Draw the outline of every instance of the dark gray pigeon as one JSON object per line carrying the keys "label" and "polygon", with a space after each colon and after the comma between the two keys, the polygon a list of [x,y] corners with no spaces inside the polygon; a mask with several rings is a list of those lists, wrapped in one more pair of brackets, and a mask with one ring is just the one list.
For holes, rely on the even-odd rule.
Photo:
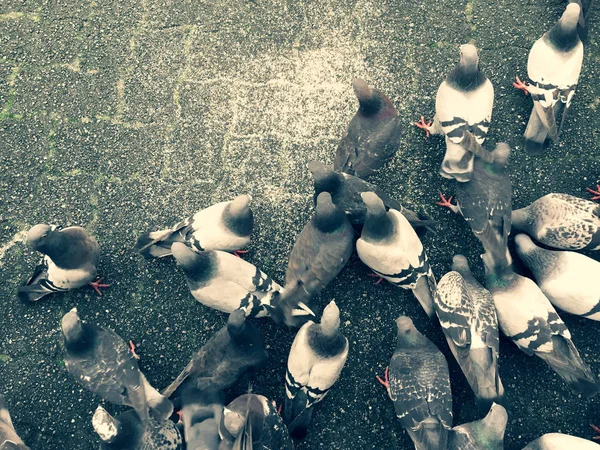
{"label": "dark gray pigeon", "polygon": [[147,423],[143,422],[134,410],[129,410],[115,418],[99,405],[92,418],[92,423],[94,430],[99,436],[101,440],[100,450],[182,450],[182,440],[181,435],[173,422],[169,420],[159,423],[151,418]]}
{"label": "dark gray pigeon", "polygon": [[450,433],[450,437],[448,445],[448,450],[504,450],[503,441],[508,418],[505,408],[498,404],[493,403],[488,413],[484,419],[468,423],[454,427]]}
{"label": "dark gray pigeon", "polygon": [[[354,230],[343,210],[333,204],[331,195],[327,192],[321,192],[317,198],[316,213],[306,225],[296,239],[288,261],[284,292],[277,311],[286,311],[285,318],[279,319],[290,326],[296,326],[307,321],[307,315],[291,317],[287,312],[305,304],[310,306],[310,299],[326,287],[339,273],[346,264],[352,253],[354,245]],[[277,316],[271,315],[276,320]]]}
{"label": "dark gray pigeon", "polygon": [[103,280],[92,281],[96,278],[100,252],[99,245],[93,237],[88,234],[86,230],[80,227],[70,227],[62,229],[53,225],[40,224],[31,228],[26,236],[29,247],[45,255],[41,263],[35,269],[34,273],[26,283],[18,288],[18,295],[21,300],[30,302],[37,301],[48,294],[75,289],[89,284],[102,296],[100,289],[109,285],[99,283]]}
{"label": "dark gray pigeon", "polygon": [[218,450],[221,439],[219,433],[219,428],[223,411],[223,393],[217,390],[209,389],[200,390],[193,386],[189,385],[184,388],[180,397],[181,417],[184,427],[184,434],[186,445],[186,450]]}
{"label": "dark gray pigeon", "polygon": [[450,349],[460,366],[477,398],[479,406],[486,411],[492,403],[501,401],[504,391],[498,369],[499,341],[498,322],[493,297],[475,278],[470,269],[466,258],[460,254],[453,257],[452,271],[443,276],[438,284],[435,309]]}
{"label": "dark gray pigeon", "polygon": [[436,98],[436,114],[432,122],[425,123],[423,116],[415,125],[425,130],[427,134],[445,134],[446,151],[440,171],[441,175],[446,178],[454,178],[461,182],[470,181],[472,173],[475,154],[491,163],[491,155],[481,146],[486,139],[491,119],[494,100],[494,90],[491,83],[479,68],[479,59],[476,47],[470,44],[460,46],[460,61],[439,87]]}
{"label": "dark gray pigeon", "polygon": [[501,330],[510,339],[527,355],[536,355],[542,359],[575,391],[587,397],[595,395],[599,390],[598,381],[587,365],[581,358],[571,339],[571,334],[545,295],[533,281],[514,272],[512,265],[500,272],[493,266],[487,255],[483,255],[486,274],[486,288],[492,293]]}
{"label": "dark gray pigeon", "polygon": [[578,2],[568,4],[560,20],[553,27],[534,43],[529,54],[527,71],[531,83],[524,83],[517,77],[514,86],[526,93],[530,93],[533,101],[533,107],[525,133],[525,147],[530,154],[538,154],[544,150],[550,140],[557,143],[560,135],[566,114],[571,104],[580,75],[584,51],[583,45],[577,32],[581,9]]}
{"label": "dark gray pigeon", "polygon": [[416,450],[446,450],[449,430],[452,426],[452,397],[447,362],[444,356],[434,344],[416,329],[411,319],[405,316],[396,318],[397,330],[397,344],[389,366],[385,371],[385,381],[378,377],[379,382],[386,387],[389,397],[393,401],[396,414],[402,425],[406,429],[414,444]]}
{"label": "dark gray pigeon", "polygon": [[593,6],[594,0],[567,0],[571,3],[576,3],[580,8],[580,13],[577,26],[578,34],[582,40],[587,38],[589,22],[590,18],[589,17]]}
{"label": "dark gray pigeon", "polygon": [[533,274],[539,287],[553,305],[566,312],[595,320],[600,320],[600,286],[595,278],[600,272],[600,262],[581,254],[568,251],[555,251],[542,248],[538,246],[526,234],[520,234],[515,237],[516,249],[520,258]]}
{"label": "dark gray pigeon", "polygon": [[367,214],[362,233],[356,244],[356,248],[360,259],[378,275],[395,285],[405,289],[411,289],[413,293],[429,317],[433,317],[434,312],[433,308],[436,282],[424,249],[416,233],[407,220],[401,213],[393,209],[386,212],[385,206],[381,200],[375,193],[369,192],[361,194],[367,208]]}
{"label": "dark gray pigeon", "polygon": [[126,343],[114,331],[83,322],[77,313],[78,309],[74,308],[63,317],[61,325],[65,352],[65,365],[67,370],[79,384],[110,402],[117,405],[124,405],[133,407],[141,419],[145,423],[149,421],[149,411],[155,420],[161,422],[165,420],[171,415],[173,407],[170,401],[155,390],[148,382],[143,374],[139,369],[137,362]]}
{"label": "dark gray pigeon", "polygon": [[153,232],[139,236],[135,249],[147,259],[158,258],[171,255],[171,245],[176,242],[181,242],[190,247],[200,251],[205,250],[218,250],[239,253],[245,253],[241,249],[248,245],[253,227],[253,213],[249,206],[251,199],[251,195],[241,195],[230,201],[218,203],[202,210],[183,221],[176,224],[170,229]]}
{"label": "dark gray pigeon", "polygon": [[293,450],[294,446],[289,433],[273,403],[261,395],[245,394],[238,397],[226,406],[220,422],[219,432],[223,439],[220,450]]}
{"label": "dark gray pigeon", "polygon": [[512,193],[511,181],[506,170],[506,166],[510,152],[508,145],[500,142],[492,153],[494,161],[490,163],[477,158],[474,163],[472,177],[468,182],[458,184],[456,197],[457,207],[452,204],[441,195],[442,201],[437,205],[449,207],[453,212],[461,214],[470,226],[474,234],[499,265],[509,266],[511,259],[507,244],[509,234],[511,229]]}
{"label": "dark gray pigeon", "polygon": [[17,433],[12,422],[10,415],[5,403],[4,397],[0,394],[0,450],[29,450]]}
{"label": "dark gray pigeon", "polygon": [[217,332],[196,354],[173,383],[162,392],[165,397],[176,397],[181,394],[176,392],[185,381],[201,390],[209,389],[222,390],[231,387],[243,374],[251,369],[259,367],[265,363],[267,355],[261,333],[253,324],[245,320],[244,310],[236,310],[231,313],[226,326]]}
{"label": "dark gray pigeon", "polygon": [[598,450],[598,444],[583,438],[568,435],[559,433],[548,433],[533,441],[521,450]]}
{"label": "dark gray pigeon", "polygon": [[379,90],[369,87],[364,80],[357,78],[352,83],[355,94],[359,102],[359,109],[351,120],[347,130],[338,147],[334,162],[334,170],[351,174],[361,178],[366,178],[380,169],[386,161],[392,158],[399,148],[402,128],[396,109],[388,97]]}
{"label": "dark gray pigeon", "polygon": [[324,192],[329,192],[336,207],[343,209],[354,226],[362,227],[366,214],[366,207],[360,195],[363,192],[375,192],[383,201],[387,209],[396,209],[402,213],[417,231],[423,231],[433,225],[433,221],[429,220],[425,215],[416,213],[404,207],[398,202],[390,197],[377,186],[350,174],[337,172],[319,161],[313,160],[307,165],[313,177],[315,192],[314,198],[315,204],[319,193]]}
{"label": "dark gray pigeon", "polygon": [[284,410],[284,420],[291,434],[300,437],[305,435],[312,416],[313,406],[324,398],[339,377],[347,358],[349,347],[348,341],[339,330],[340,320],[338,306],[333,301],[324,309],[320,324],[308,321],[298,332],[293,343],[289,354],[285,381],[286,395]]}
{"label": "dark gray pigeon", "polygon": [[583,199],[566,194],[551,193],[540,198],[527,207],[512,211],[512,229],[526,233],[541,243],[554,248],[569,250],[600,250],[600,205]]}

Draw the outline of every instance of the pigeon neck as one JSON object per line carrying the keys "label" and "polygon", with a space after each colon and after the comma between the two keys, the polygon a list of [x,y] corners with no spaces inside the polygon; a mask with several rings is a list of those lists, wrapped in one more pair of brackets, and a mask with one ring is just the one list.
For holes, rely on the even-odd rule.
{"label": "pigeon neck", "polygon": [[531,221],[528,209],[526,208],[522,208],[517,210],[513,210],[511,213],[511,223],[512,227],[516,230],[522,230],[527,231],[531,225]]}
{"label": "pigeon neck", "polygon": [[253,214],[251,209],[247,205],[242,208],[237,208],[232,202],[227,205],[224,211],[223,219],[228,229],[238,236],[247,236],[251,234],[253,227]]}
{"label": "pigeon neck", "polygon": [[359,114],[367,117],[376,115],[383,109],[384,103],[381,97],[374,91],[371,96],[359,98]]}
{"label": "pigeon neck", "polygon": [[418,330],[414,329],[409,329],[407,330],[398,330],[397,337],[397,341],[396,348],[397,350],[405,348],[413,347],[417,347],[425,345],[427,340]]}
{"label": "pigeon neck", "polygon": [[572,23],[567,21],[564,24],[562,17],[548,32],[546,36],[551,45],[556,49],[562,52],[567,52],[573,49],[580,41],[577,31],[577,22]]}
{"label": "pigeon neck", "polygon": [[448,76],[446,80],[450,85],[464,91],[471,91],[480,87],[487,79],[483,73],[479,69],[477,64],[473,64],[467,65],[461,62],[458,63],[458,64]]}
{"label": "pigeon neck", "polygon": [[514,280],[516,275],[512,264],[501,268],[499,267],[494,267],[491,269],[489,269],[486,264],[485,271],[486,287],[489,290],[498,289],[502,289],[507,287],[512,284]]}
{"label": "pigeon neck", "polygon": [[338,191],[338,190],[342,183],[342,175],[332,171],[331,172],[321,177],[315,178],[314,182],[315,192],[315,202],[318,195],[322,192],[329,192],[333,199]]}
{"label": "pigeon neck", "polygon": [[322,327],[317,325],[313,325],[308,329],[307,337],[309,345],[315,354],[323,358],[327,358],[335,356],[343,352],[346,345],[346,339],[339,331],[339,329],[330,330],[330,334],[325,333]]}
{"label": "pigeon neck", "polygon": [[72,353],[83,353],[93,346],[97,335],[97,328],[82,321],[79,333],[75,334],[70,334],[68,337],[63,334],[64,338],[64,345],[67,350]]}
{"label": "pigeon neck", "polygon": [[392,235],[394,231],[393,223],[385,209],[383,209],[375,213],[368,211],[366,217],[361,237],[368,241],[381,241]]}
{"label": "pigeon neck", "polygon": [[216,269],[215,266],[215,253],[211,251],[207,251],[195,252],[190,249],[182,258],[177,258],[179,264],[185,273],[188,279],[200,283],[209,280],[213,275]]}
{"label": "pigeon neck", "polygon": [[317,229],[324,233],[330,233],[336,231],[343,225],[345,217],[345,213],[333,205],[333,203],[329,203],[329,204],[322,206],[317,205],[317,211],[314,220],[314,224]]}

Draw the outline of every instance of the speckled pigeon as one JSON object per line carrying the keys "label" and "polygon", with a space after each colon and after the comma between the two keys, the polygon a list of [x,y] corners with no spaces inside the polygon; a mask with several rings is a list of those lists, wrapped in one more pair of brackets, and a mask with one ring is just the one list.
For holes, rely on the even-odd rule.
{"label": "speckled pigeon", "polygon": [[285,381],[286,395],[284,410],[284,420],[291,434],[297,436],[305,435],[312,416],[313,406],[324,398],[339,377],[348,356],[349,344],[347,339],[339,331],[340,319],[338,306],[333,301],[324,309],[320,324],[308,321],[298,332],[293,343],[289,354]]}
{"label": "speckled pigeon", "polygon": [[504,392],[498,369],[499,337],[497,316],[492,295],[476,280],[469,267],[467,259],[460,254],[453,257],[452,271],[447,274],[438,282],[435,309],[449,346],[475,394],[482,409],[488,410],[492,402],[500,402]]}
{"label": "speckled pigeon", "polygon": [[600,262],[581,254],[569,251],[555,251],[542,248],[538,246],[525,234],[520,234],[515,237],[516,249],[520,258],[533,274],[538,285],[554,306],[572,314],[578,315],[595,320],[600,320],[600,286],[595,278],[600,272]]}
{"label": "speckled pigeon", "polygon": [[92,423],[94,430],[99,436],[101,440],[100,450],[182,450],[182,438],[180,433],[173,422],[169,420],[159,423],[151,418],[147,423],[143,422],[134,410],[129,410],[115,418],[99,405],[92,418]]}
{"label": "speckled pigeon", "polygon": [[395,350],[385,374],[385,381],[378,377],[379,382],[386,387],[389,397],[393,401],[396,414],[402,425],[406,429],[414,444],[416,450],[446,450],[449,430],[452,426],[452,398],[448,367],[445,357],[434,344],[416,329],[411,319],[405,316],[396,318],[397,330],[397,342]]}
{"label": "speckled pigeon", "polygon": [[493,296],[500,327],[504,334],[528,355],[536,355],[542,359],[575,391],[589,397],[597,393],[599,389],[598,381],[590,369],[581,358],[571,339],[571,334],[545,295],[533,281],[515,273],[511,265],[499,272],[487,256],[483,255],[486,274],[486,286]]}
{"label": "speckled pigeon", "polygon": [[491,83],[479,68],[479,59],[476,47],[470,44],[460,46],[460,61],[441,84],[438,90],[436,98],[436,114],[433,120],[433,124],[425,122],[423,118],[415,125],[425,130],[427,134],[445,134],[446,148],[446,153],[439,173],[446,178],[454,178],[461,182],[470,181],[473,169],[473,162],[475,154],[491,163],[491,155],[481,146],[486,138],[491,119],[494,100],[494,90]]}
{"label": "speckled pigeon", "polygon": [[505,408],[498,404],[493,403],[486,417],[481,420],[468,423],[454,427],[451,431],[448,446],[448,450],[504,450],[503,441],[508,418]]}
{"label": "speckled pigeon", "polygon": [[334,162],[334,170],[365,178],[371,175],[381,168],[398,150],[402,131],[401,123],[396,109],[388,97],[379,90],[369,87],[364,80],[357,78],[352,83],[355,94],[359,102],[359,109],[351,120],[347,130],[338,147]]}
{"label": "speckled pigeon", "polygon": [[230,315],[226,326],[217,332],[196,354],[173,383],[162,392],[167,397],[175,397],[181,394],[175,392],[185,382],[202,390],[209,389],[221,390],[231,387],[243,374],[251,369],[259,367],[264,364],[268,356],[265,350],[263,338],[259,330],[251,323],[245,320],[244,310],[235,310]]}
{"label": "speckled pigeon", "polygon": [[550,193],[533,202],[530,206],[512,211],[512,228],[526,233],[541,243],[554,248],[569,250],[600,250],[600,205],[583,199],[566,194]]}
{"label": "speckled pigeon", "polygon": [[161,423],[171,415],[173,407],[170,401],[165,397],[159,394],[148,382],[138,367],[137,362],[127,345],[120,336],[113,331],[84,322],[80,318],[75,307],[63,317],[61,325],[65,351],[65,365],[67,370],[79,384],[110,402],[117,405],[125,405],[133,407],[144,423],[149,422],[149,409],[153,418]]}
{"label": "speckled pigeon", "polygon": [[19,298],[23,301],[34,302],[49,294],[56,292],[62,292],[89,284],[101,295],[100,288],[109,287],[100,280],[95,281],[99,260],[100,250],[98,243],[84,228],[74,226],[62,229],[53,225],[40,224],[31,228],[27,235],[27,243],[33,249],[45,255],[41,263],[35,269],[34,273],[26,283],[18,288]]}
{"label": "speckled pigeon", "polygon": [[135,248],[147,259],[158,258],[171,255],[171,245],[176,242],[181,242],[197,250],[218,250],[238,253],[238,250],[248,245],[253,227],[253,213],[249,206],[251,199],[251,195],[239,195],[234,200],[215,204],[198,212],[185,220],[176,224],[170,229],[152,232],[139,237]]}
{"label": "speckled pigeon", "polygon": [[559,433],[548,433],[533,441],[521,450],[598,450],[598,444],[582,438]]}
{"label": "speckled pigeon", "polygon": [[17,433],[12,422],[10,415],[5,403],[4,397],[0,394],[0,450],[29,450]]}
{"label": "speckled pigeon", "polygon": [[186,445],[186,450],[218,450],[221,439],[219,435],[219,426],[221,422],[221,417],[223,413],[223,399],[224,395],[221,391],[212,389],[206,389],[200,390],[190,384],[183,388],[182,394],[179,398],[181,417],[184,427],[184,433]]}
{"label": "speckled pigeon", "polygon": [[531,83],[523,83],[517,76],[517,81],[513,85],[526,93],[530,93],[533,101],[533,107],[525,133],[525,147],[530,154],[539,154],[547,145],[549,139],[556,143],[559,138],[566,115],[573,98],[581,70],[584,51],[583,45],[577,32],[577,27],[581,10],[580,6],[577,2],[568,4],[560,20],[534,44],[529,52],[527,71]]}
{"label": "speckled pigeon", "polygon": [[400,212],[392,209],[386,212],[385,206],[381,200],[375,193],[368,192],[361,194],[367,208],[367,214],[362,233],[356,244],[357,251],[360,259],[378,275],[395,285],[405,289],[411,289],[425,311],[431,318],[434,314],[433,307],[433,298],[435,294],[436,282],[424,249],[416,233],[407,220]]}

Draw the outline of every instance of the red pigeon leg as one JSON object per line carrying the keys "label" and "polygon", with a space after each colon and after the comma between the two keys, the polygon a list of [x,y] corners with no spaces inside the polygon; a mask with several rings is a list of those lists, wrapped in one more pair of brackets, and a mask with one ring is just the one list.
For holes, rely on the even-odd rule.
{"label": "red pigeon leg", "polygon": [[517,75],[516,80],[516,82],[513,82],[513,87],[523,91],[525,95],[529,95],[529,92],[527,84],[526,84],[520,80],[520,79]]}
{"label": "red pigeon leg", "polygon": [[91,282],[89,283],[92,288],[96,291],[99,296],[102,296],[102,292],[101,292],[100,288],[106,288],[110,286],[109,284],[101,284],[101,281],[104,279],[101,277],[96,280],[97,281]]}
{"label": "red pigeon leg", "polygon": [[430,132],[429,130],[432,124],[432,122],[430,121],[426,123],[424,119],[424,116],[421,116],[421,118],[419,122],[414,123],[418,128],[423,129],[426,133],[426,138],[430,137]]}

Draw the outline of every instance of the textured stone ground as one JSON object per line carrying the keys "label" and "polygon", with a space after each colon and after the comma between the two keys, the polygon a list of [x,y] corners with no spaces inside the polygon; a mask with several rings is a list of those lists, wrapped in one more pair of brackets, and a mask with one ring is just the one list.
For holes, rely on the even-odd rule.
{"label": "textured stone ground", "polygon": [[[305,163],[314,158],[331,163],[339,137],[356,108],[350,82],[359,75],[389,94],[406,125],[400,152],[374,180],[407,205],[427,213],[438,221],[437,233],[423,239],[438,278],[448,270],[453,253],[466,253],[481,276],[480,247],[463,220],[433,205],[439,189],[451,194],[454,184],[437,176],[444,149],[440,138],[427,139],[409,123],[422,115],[432,117],[437,86],[458,59],[458,46],[474,38],[480,48],[481,65],[496,88],[496,103],[488,146],[506,140],[514,150],[510,165],[514,187],[514,206],[520,207],[551,191],[587,197],[584,187],[594,185],[600,175],[599,120],[596,109],[600,103],[600,51],[596,25],[591,27],[579,88],[561,143],[539,159],[525,156],[521,139],[532,101],[510,87],[515,74],[526,75],[527,50],[559,16],[566,3],[558,0],[435,1],[415,0],[299,1],[101,0],[3,0],[0,5],[0,324],[0,391],[5,395],[18,431],[32,449],[92,449],[98,445],[89,419],[100,400],[77,386],[65,371],[59,341],[60,316],[76,305],[87,320],[109,327],[140,345],[141,367],[155,386],[164,387],[226,318],[194,301],[173,261],[145,262],[131,250],[138,233],[173,223],[207,205],[247,192],[253,194],[256,225],[248,259],[282,282],[287,258],[295,237],[311,215],[311,182]],[[451,358],[441,331],[430,324],[411,294],[384,284],[376,287],[356,255],[321,297],[323,305],[334,297],[342,311],[343,331],[351,342],[350,356],[339,382],[316,411],[309,436],[296,447],[300,449],[411,449],[413,444],[394,418],[392,404],[374,377],[384,369],[394,348],[394,317],[406,313]],[[501,344],[501,374],[506,388],[509,417],[505,448],[518,449],[543,433],[558,431],[591,438],[590,422],[600,422],[600,401],[579,399],[541,360],[527,357],[504,339]],[[49,297],[34,305],[20,305],[15,296],[17,286],[27,278],[39,258],[22,243],[26,229],[39,222],[86,226],[102,244],[101,272],[111,286],[100,299],[89,289]],[[294,334],[260,321],[272,356],[264,371],[245,380],[230,393],[230,398],[249,389],[282,401],[284,366]],[[598,324],[563,314],[584,359],[599,374]],[[458,366],[450,359],[456,424],[482,418]]]}

